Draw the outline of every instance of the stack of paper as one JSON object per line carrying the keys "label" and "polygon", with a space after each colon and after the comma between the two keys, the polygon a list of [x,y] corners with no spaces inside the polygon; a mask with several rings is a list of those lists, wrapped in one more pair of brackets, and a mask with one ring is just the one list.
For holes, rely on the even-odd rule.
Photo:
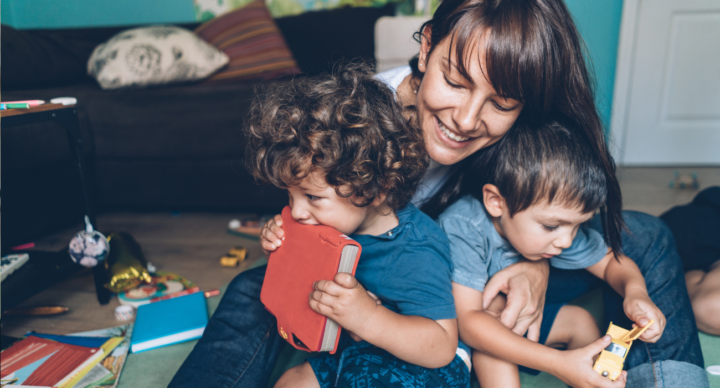
{"label": "stack of paper", "polygon": [[75,334],[67,336],[35,333],[30,333],[23,339],[2,352],[2,361],[0,374],[3,386],[26,386],[68,388],[115,387],[127,353],[133,325],[125,325],[113,328]]}

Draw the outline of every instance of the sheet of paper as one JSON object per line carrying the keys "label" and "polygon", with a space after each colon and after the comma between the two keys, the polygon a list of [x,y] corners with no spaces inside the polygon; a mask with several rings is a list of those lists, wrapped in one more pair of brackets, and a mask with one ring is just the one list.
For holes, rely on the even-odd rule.
{"label": "sheet of paper", "polygon": [[108,369],[104,367],[100,364],[96,364],[90,372],[83,377],[73,388],[85,388],[89,386],[102,381],[113,375]]}

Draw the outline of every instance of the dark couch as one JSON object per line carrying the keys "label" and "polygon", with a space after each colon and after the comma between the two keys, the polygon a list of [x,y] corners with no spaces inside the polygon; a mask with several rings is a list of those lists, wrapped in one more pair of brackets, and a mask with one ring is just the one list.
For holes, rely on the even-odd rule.
{"label": "dark couch", "polygon": [[[276,189],[258,187],[242,166],[244,144],[241,127],[250,103],[256,92],[271,82],[289,82],[288,78],[269,81],[248,81],[222,85],[188,84],[137,90],[102,91],[94,80],[85,75],[86,63],[93,48],[121,30],[132,27],[20,31],[2,26],[2,100],[43,99],[64,96],[76,96],[93,203],[97,210],[161,210],[246,211],[261,212],[279,209],[287,200],[286,194]],[[76,174],[65,134],[61,127],[51,124],[36,124],[4,130],[2,136],[2,249],[26,242],[60,228],[81,222],[82,216]],[[379,17],[392,14],[394,9],[390,6],[383,8],[350,8],[307,13],[275,20],[304,74],[328,71],[337,60],[360,58],[372,62],[374,57],[374,24]],[[198,25],[183,25],[191,30]]]}

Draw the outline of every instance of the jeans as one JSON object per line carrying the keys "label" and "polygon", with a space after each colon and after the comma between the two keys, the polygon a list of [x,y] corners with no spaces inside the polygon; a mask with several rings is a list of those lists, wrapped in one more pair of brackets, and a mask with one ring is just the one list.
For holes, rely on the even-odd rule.
{"label": "jeans", "polygon": [[[708,383],[698,336],[697,328],[685,283],[682,265],[671,233],[665,224],[657,218],[646,214],[626,211],[623,215],[630,232],[622,235],[624,253],[635,261],[644,276],[650,298],[665,315],[667,322],[662,337],[653,344],[635,340],[625,362],[625,368],[628,372],[628,387],[673,387],[688,386],[687,381],[694,381],[693,387],[708,387]],[[562,270],[551,267],[548,288],[546,295],[546,303],[560,303],[567,302],[597,287],[602,287],[604,302],[604,320],[601,333],[605,331],[611,321],[615,324],[629,329],[633,324],[623,311],[623,298],[606,283],[584,270]],[[593,228],[602,231],[600,218],[596,216],[589,222]]]}
{"label": "jeans", "polygon": [[260,387],[264,388],[267,384],[278,357],[286,342],[278,333],[275,317],[266,310],[260,299],[260,293],[267,266],[263,266],[240,273],[230,284],[217,309],[210,320],[203,335],[170,383],[169,387],[219,388],[224,387]]}
{"label": "jeans", "polygon": [[[679,387],[690,381],[694,382],[693,387],[709,387],[705,371],[695,322],[685,284],[681,263],[676,251],[673,237],[665,224],[655,217],[635,212],[624,212],[624,217],[631,234],[623,234],[623,251],[635,261],[645,277],[650,297],[667,317],[667,324],[662,337],[655,345],[636,340],[625,362],[629,371],[627,387]],[[170,387],[265,387],[285,342],[278,334],[275,319],[263,306],[259,297],[266,266],[240,273],[232,282],[207,327],[204,334],[171,382]],[[627,329],[632,325],[624,315],[622,298],[604,283],[585,271],[559,270],[552,268],[547,293],[547,303],[560,303],[567,302],[599,286],[605,287],[605,326],[611,321]],[[599,217],[591,219],[593,227],[601,229]]]}

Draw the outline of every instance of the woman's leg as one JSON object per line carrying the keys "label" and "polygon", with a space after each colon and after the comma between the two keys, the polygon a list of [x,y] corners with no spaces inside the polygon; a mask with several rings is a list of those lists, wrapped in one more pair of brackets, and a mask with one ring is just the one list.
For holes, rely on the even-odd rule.
{"label": "woman's leg", "polygon": [[[636,340],[626,360],[626,367],[629,371],[627,387],[681,386],[707,387],[709,383],[706,375],[694,317],[685,284],[682,267],[672,235],[666,225],[656,217],[636,212],[623,212],[630,234],[623,232],[623,245],[624,253],[635,261],[644,276],[650,297],[665,315],[667,322],[663,335],[657,343],[649,344]],[[597,282],[587,276],[587,272],[580,274],[575,271],[555,271],[551,269],[550,282],[548,290],[548,301],[566,300],[574,298],[578,292],[571,289],[575,287],[582,291],[592,288]],[[611,321],[621,326],[629,328],[631,324],[625,314],[621,297],[605,285],[605,326]],[[600,219],[597,215],[591,221],[592,228],[602,231]]]}
{"label": "woman's leg", "polygon": [[265,308],[259,298],[265,273],[266,265],[240,273],[230,284],[217,309],[210,320],[203,335],[181,367],[168,387],[265,387],[285,342],[278,334],[275,319]]}
{"label": "woman's leg", "polygon": [[709,272],[698,270],[689,271],[685,273],[685,278],[689,295],[699,330],[712,335],[720,336],[720,260],[713,265]]}

